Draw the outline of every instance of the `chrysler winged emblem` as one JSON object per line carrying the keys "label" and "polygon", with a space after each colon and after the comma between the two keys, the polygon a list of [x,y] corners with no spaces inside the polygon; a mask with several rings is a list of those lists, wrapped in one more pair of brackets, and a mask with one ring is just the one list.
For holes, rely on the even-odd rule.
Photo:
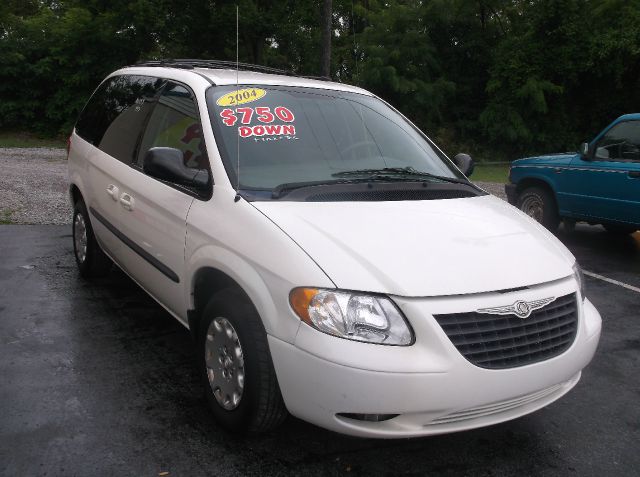
{"label": "chrysler winged emblem", "polygon": [[541,308],[552,302],[557,298],[554,297],[544,298],[544,299],[529,301],[518,300],[514,304],[505,306],[489,308],[478,309],[477,312],[483,314],[487,314],[508,315],[512,314],[517,316],[518,318],[525,319],[529,317],[533,311]]}

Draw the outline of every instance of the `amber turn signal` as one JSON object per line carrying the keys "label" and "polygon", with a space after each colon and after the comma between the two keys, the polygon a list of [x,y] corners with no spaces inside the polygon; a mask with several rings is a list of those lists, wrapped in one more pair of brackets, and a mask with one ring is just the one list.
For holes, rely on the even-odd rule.
{"label": "amber turn signal", "polygon": [[312,323],[309,314],[309,306],[314,296],[318,294],[319,290],[312,288],[295,288],[290,293],[289,297],[291,306],[297,315],[306,323],[312,325]]}

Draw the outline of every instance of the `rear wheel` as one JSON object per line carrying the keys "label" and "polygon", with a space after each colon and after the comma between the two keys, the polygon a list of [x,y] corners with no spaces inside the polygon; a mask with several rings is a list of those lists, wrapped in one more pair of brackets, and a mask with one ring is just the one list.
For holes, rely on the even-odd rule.
{"label": "rear wheel", "polygon": [[603,225],[606,231],[612,234],[617,235],[627,235],[636,232],[637,228],[632,226],[631,226],[607,224]]}
{"label": "rear wheel", "polygon": [[519,209],[540,223],[552,232],[557,230],[560,220],[555,199],[551,192],[541,187],[528,187],[519,194],[517,204]]}
{"label": "rear wheel", "polygon": [[232,432],[241,433],[256,433],[265,432],[278,426],[287,416],[269,351],[266,333],[258,313],[243,293],[234,289],[225,289],[214,296],[205,307],[198,328],[197,335],[200,373],[206,389],[206,395],[215,418],[221,426]]}
{"label": "rear wheel", "polygon": [[83,201],[79,200],[74,207],[72,231],[75,258],[81,276],[87,278],[103,276],[107,274],[111,267],[111,261],[102,250],[95,237],[86,207]]}

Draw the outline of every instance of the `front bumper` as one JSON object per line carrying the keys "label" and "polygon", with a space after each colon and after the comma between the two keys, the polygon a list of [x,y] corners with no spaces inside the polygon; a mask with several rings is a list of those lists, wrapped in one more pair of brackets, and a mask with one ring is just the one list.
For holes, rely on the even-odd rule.
{"label": "front bumper", "polygon": [[505,191],[507,198],[508,203],[515,206],[517,205],[517,185],[515,184],[508,183],[506,184],[505,185]]}
{"label": "front bumper", "polygon": [[[568,392],[578,382],[582,370],[592,358],[599,340],[601,325],[600,315],[587,299],[579,309],[579,323],[575,341],[567,351],[549,360],[525,366],[500,370],[483,369],[472,365],[455,348],[431,315],[449,307],[478,306],[474,303],[496,300],[492,297],[475,297],[395,300],[413,324],[417,342],[411,347],[393,347],[358,343],[325,335],[303,324],[294,345],[270,336],[269,343],[281,390],[287,408],[295,416],[334,431],[364,437],[393,438],[441,434],[490,425],[525,415],[549,404]],[[387,420],[372,422],[344,417],[344,413],[398,415]],[[566,280],[554,286],[558,293],[565,292],[572,280]]]}

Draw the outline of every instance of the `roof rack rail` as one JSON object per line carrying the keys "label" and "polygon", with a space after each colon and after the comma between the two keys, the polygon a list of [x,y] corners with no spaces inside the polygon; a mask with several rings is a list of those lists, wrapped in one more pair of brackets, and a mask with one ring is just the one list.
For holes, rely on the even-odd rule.
{"label": "roof rack rail", "polygon": [[134,66],[165,67],[186,69],[203,68],[211,68],[236,69],[236,67],[241,70],[283,75],[288,76],[295,76],[328,81],[332,79],[325,77],[319,77],[299,75],[291,71],[270,67],[245,63],[237,63],[233,61],[196,59],[163,59],[159,60],[138,61]]}

